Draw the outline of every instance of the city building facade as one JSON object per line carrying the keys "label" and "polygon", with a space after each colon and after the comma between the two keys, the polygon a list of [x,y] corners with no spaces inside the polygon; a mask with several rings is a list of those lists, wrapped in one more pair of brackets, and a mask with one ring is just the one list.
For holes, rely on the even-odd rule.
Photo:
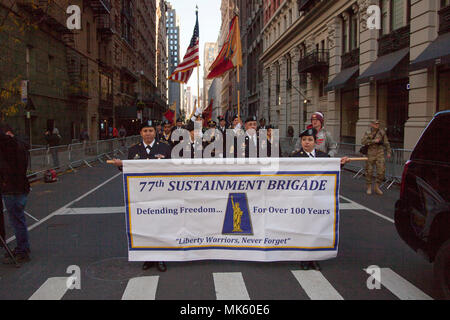
{"label": "city building facade", "polygon": [[[72,0],[54,0],[46,1],[22,0],[16,1],[0,0],[0,10],[4,18],[0,27],[1,83],[2,92],[13,92],[12,96],[1,101],[2,118],[10,122],[20,134],[34,145],[45,145],[43,133],[47,127],[57,126],[62,137],[61,143],[69,143],[79,139],[81,130],[87,129],[90,140],[111,138],[112,127],[126,126],[129,135],[136,131],[140,122],[147,118],[160,118],[167,106],[163,94],[158,96],[158,90],[164,93],[167,89],[162,82],[158,88],[156,70],[156,0],[137,1],[133,0]],[[76,30],[69,30],[67,26],[69,4],[79,6],[81,14],[81,25]]]}
{"label": "city building facade", "polygon": [[[260,112],[273,123],[279,126],[281,136],[285,136],[288,127],[292,125],[297,135],[309,122],[310,115],[316,111],[324,112],[326,125],[337,141],[359,144],[372,118],[379,118],[394,147],[412,149],[429,121],[437,111],[449,109],[448,100],[449,67],[448,54],[448,30],[449,2],[445,0],[439,1],[378,0],[336,1],[300,0],[271,1],[267,0],[264,5],[263,52],[261,59],[264,65],[263,76],[263,101]],[[367,24],[369,16],[368,8],[373,5],[380,7],[381,29],[370,29]]]}

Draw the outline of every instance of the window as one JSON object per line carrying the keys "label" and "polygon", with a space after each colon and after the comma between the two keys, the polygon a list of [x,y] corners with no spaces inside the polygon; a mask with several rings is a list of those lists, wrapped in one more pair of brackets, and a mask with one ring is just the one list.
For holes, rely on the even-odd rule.
{"label": "window", "polygon": [[381,4],[382,8],[382,34],[385,35],[390,33],[409,24],[410,20],[410,14],[411,0],[382,0]]}
{"label": "window", "polygon": [[358,19],[357,15],[352,15],[352,16],[350,20],[350,52],[358,47]]}
{"label": "window", "polygon": [[442,8],[446,7],[450,5],[450,0],[441,0],[441,8]]}
{"label": "window", "polygon": [[391,0],[391,22],[392,30],[395,30],[400,28],[405,25],[404,24],[404,10],[403,12],[404,6],[404,0]]}

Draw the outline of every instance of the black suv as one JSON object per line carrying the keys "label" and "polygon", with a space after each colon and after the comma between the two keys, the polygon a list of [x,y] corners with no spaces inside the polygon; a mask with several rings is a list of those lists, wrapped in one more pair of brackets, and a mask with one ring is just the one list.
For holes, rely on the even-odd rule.
{"label": "black suv", "polygon": [[426,129],[416,145],[409,161],[405,164],[402,179],[400,197],[395,206],[395,225],[400,236],[411,248],[420,253],[430,262],[434,262],[434,278],[444,298],[450,299],[450,109],[436,114]]}

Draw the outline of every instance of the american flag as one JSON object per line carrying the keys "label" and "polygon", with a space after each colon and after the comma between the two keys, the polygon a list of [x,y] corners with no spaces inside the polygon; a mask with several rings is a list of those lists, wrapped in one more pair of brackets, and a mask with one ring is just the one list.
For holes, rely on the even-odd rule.
{"label": "american flag", "polygon": [[198,16],[198,12],[196,12],[196,23],[191,41],[183,60],[177,67],[172,74],[168,79],[177,82],[184,83],[188,82],[193,72],[193,69],[199,66],[199,31]]}

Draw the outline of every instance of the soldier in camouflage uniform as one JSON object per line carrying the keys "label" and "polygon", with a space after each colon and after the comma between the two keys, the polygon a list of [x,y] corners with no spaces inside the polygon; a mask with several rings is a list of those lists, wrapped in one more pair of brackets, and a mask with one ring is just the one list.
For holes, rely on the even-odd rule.
{"label": "soldier in camouflage uniform", "polygon": [[372,194],[372,178],[375,165],[377,174],[374,190],[379,196],[383,194],[379,187],[385,178],[385,157],[384,152],[386,148],[387,157],[391,158],[391,148],[386,134],[384,130],[380,129],[380,122],[377,120],[373,120],[370,125],[370,130],[367,131],[363,137],[361,143],[368,146],[368,151],[367,155],[368,159],[366,163],[366,173],[365,171],[367,189],[366,193],[369,195]]}

